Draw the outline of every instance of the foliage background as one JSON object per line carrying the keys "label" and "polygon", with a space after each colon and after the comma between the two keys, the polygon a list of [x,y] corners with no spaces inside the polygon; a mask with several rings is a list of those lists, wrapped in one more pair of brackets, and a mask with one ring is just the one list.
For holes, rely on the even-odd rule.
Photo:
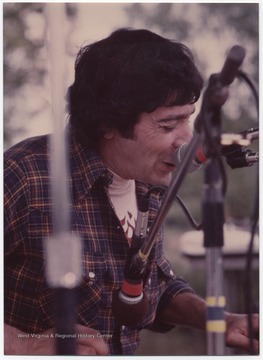
{"label": "foliage background", "polygon": [[[206,81],[212,73],[220,71],[227,52],[232,45],[239,44],[245,47],[247,53],[243,67],[257,86],[259,70],[259,19],[257,3],[127,3],[113,4],[77,3],[65,4],[67,15],[65,45],[65,54],[68,66],[66,77],[67,85],[71,83],[73,76],[73,62],[78,49],[83,43],[97,40],[119,27],[147,28],[169,38],[173,38],[188,45],[194,53],[198,66]],[[52,131],[51,120],[52,105],[50,101],[48,58],[46,47],[45,3],[3,3],[3,13],[4,49],[3,53],[4,77],[4,145],[5,149],[26,137]],[[258,166],[233,170],[226,166],[228,185],[225,202],[225,222],[248,228],[257,192]],[[137,354],[198,354],[205,354],[205,339],[203,334],[189,329],[176,329],[172,332],[164,335],[145,334]],[[258,126],[258,119],[254,99],[245,84],[236,81],[231,87],[231,95],[223,111],[223,128],[225,132],[236,132]],[[169,254],[176,270],[184,275],[201,295],[205,295],[205,287],[204,272],[193,271],[185,259],[180,255],[179,242],[180,234],[191,229],[178,205],[174,203],[166,220],[166,227],[169,234],[165,248],[169,253],[171,241],[173,252]],[[180,190],[180,195],[184,200],[195,218],[201,220],[200,210],[202,191],[203,171],[188,175]],[[252,144],[252,150],[258,150],[258,144]],[[191,341],[191,346],[186,345]]]}

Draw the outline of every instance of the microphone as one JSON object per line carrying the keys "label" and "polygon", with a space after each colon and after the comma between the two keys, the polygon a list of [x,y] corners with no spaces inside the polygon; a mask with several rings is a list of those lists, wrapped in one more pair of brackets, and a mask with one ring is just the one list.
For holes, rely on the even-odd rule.
{"label": "microphone", "polygon": [[[208,158],[202,145],[200,145],[195,154],[195,156],[193,160],[188,169],[188,172],[192,172],[196,171],[200,169],[203,163],[205,163],[208,159]],[[173,160],[176,167],[180,166],[179,165],[183,160],[188,149],[189,144],[188,143],[184,143],[176,149]]]}
{"label": "microphone", "polygon": [[[232,169],[250,166],[259,161],[259,152],[253,152],[249,149],[245,149],[244,145],[249,145],[253,141],[259,138],[259,128],[250,128],[250,129],[242,131],[236,134],[222,134],[221,141],[221,155],[225,157],[227,163]],[[188,169],[188,172],[198,171],[201,167],[209,158],[208,151],[201,143],[199,147],[198,147],[193,160]],[[183,160],[187,151],[189,145],[188,143],[184,143],[176,149],[173,159],[174,165],[177,167]]]}
{"label": "microphone", "polygon": [[219,76],[220,81],[222,85],[230,85],[234,80],[237,75],[238,71],[239,68],[243,61],[245,57],[245,49],[238,45],[236,45],[231,48],[223,66],[223,67]]}
{"label": "microphone", "polygon": [[135,326],[143,320],[149,308],[149,302],[143,290],[143,275],[147,261],[141,262],[134,261],[136,255],[142,244],[146,236],[148,225],[148,215],[150,191],[145,196],[141,198],[138,205],[139,209],[135,230],[133,235],[132,242],[127,255],[124,271],[124,278],[120,289],[113,294],[112,308],[113,314],[120,324],[128,326]]}
{"label": "microphone", "polygon": [[235,45],[230,49],[220,73],[213,74],[210,76],[209,83],[204,93],[203,100],[200,112],[195,121],[195,130],[200,133],[203,126],[204,121],[208,121],[209,116],[215,117],[214,124],[218,123],[219,119],[215,120],[219,116],[219,111],[222,106],[226,101],[228,97],[228,86],[232,83],[239,73],[239,69],[245,57],[246,52],[244,48],[238,45]]}

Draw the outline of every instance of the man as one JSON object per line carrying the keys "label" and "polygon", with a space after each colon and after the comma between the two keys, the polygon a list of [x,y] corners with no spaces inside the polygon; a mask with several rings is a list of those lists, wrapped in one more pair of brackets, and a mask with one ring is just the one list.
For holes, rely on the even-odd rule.
{"label": "man", "polygon": [[[205,329],[206,305],[194,292],[188,284],[175,274],[162,252],[163,234],[161,229],[150,254],[144,276],[144,291],[149,302],[149,308],[144,318],[135,326],[123,326],[112,312],[112,300],[122,283],[124,266],[138,212],[138,199],[153,186],[169,186],[174,168],[173,156],[176,149],[191,138],[188,120],[195,110],[194,103],[198,100],[202,86],[202,79],[194,64],[191,53],[185,46],[168,40],[146,30],[119,29],[106,38],[80,50],[76,60],[75,80],[68,93],[69,113],[69,123],[67,128],[72,210],[71,230],[81,236],[84,248],[82,260],[84,273],[82,281],[77,290],[76,325],[77,343],[77,354],[103,355],[133,354],[139,342],[139,331],[145,328],[163,332],[170,330],[175,324]],[[48,137],[44,136],[24,141],[8,150],[5,157],[5,346],[6,354],[54,354],[54,325],[52,307],[52,291],[45,282],[43,240],[52,233],[51,218],[52,201],[49,190]],[[249,348],[248,330],[245,315],[226,314],[226,343],[230,346],[238,346],[245,349]],[[156,188],[151,194],[149,212],[149,227],[160,208],[161,195]],[[254,315],[253,324],[258,331],[258,318]],[[30,333],[42,335],[36,338],[26,336]],[[259,343],[254,339],[256,349]]]}

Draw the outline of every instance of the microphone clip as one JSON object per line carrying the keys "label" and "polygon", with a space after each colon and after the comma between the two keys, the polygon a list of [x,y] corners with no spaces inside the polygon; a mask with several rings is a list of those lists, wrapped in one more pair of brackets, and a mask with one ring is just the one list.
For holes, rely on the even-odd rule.
{"label": "microphone clip", "polygon": [[221,145],[234,145],[234,144],[242,146],[247,146],[251,144],[253,140],[255,140],[259,138],[259,129],[257,128],[251,128],[240,132],[236,134],[222,134],[221,137]]}
{"label": "microphone clip", "polygon": [[226,159],[227,164],[233,169],[246,167],[251,166],[259,161],[259,153],[257,152],[253,152],[249,149],[245,149],[245,148],[237,144],[231,144],[233,145],[226,146],[222,148],[222,152]]}

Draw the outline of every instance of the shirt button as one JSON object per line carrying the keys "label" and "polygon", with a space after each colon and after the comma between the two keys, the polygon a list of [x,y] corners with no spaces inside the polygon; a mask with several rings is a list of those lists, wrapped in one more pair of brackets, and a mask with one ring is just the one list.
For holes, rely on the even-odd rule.
{"label": "shirt button", "polygon": [[151,285],[151,279],[148,280],[148,285]]}
{"label": "shirt button", "polygon": [[89,277],[90,279],[94,279],[95,277],[95,273],[93,272],[89,272]]}
{"label": "shirt button", "polygon": [[125,326],[122,326],[121,329],[123,332],[125,330]]}
{"label": "shirt button", "polygon": [[171,268],[170,270],[170,275],[173,276],[174,276],[174,272]]}

